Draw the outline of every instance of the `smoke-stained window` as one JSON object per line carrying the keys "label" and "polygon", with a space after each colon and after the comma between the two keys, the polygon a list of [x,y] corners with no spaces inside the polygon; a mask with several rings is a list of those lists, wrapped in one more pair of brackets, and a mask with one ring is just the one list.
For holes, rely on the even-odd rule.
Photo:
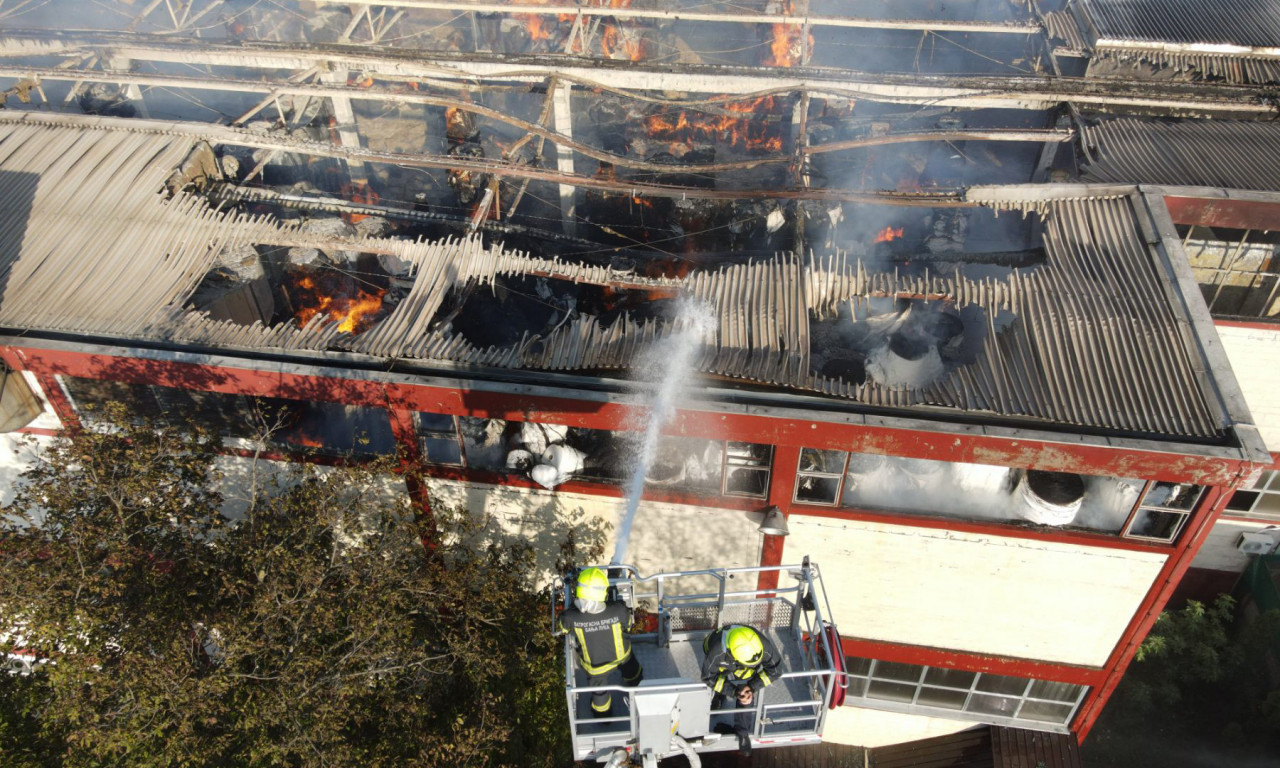
{"label": "smoke-stained window", "polygon": [[157,422],[233,440],[247,441],[276,449],[312,451],[328,455],[380,455],[394,452],[395,442],[387,412],[383,409],[363,406],[242,395],[67,376],[60,376],[59,381],[83,422],[90,426],[102,426],[105,406],[111,402],[120,403],[137,422]]}
{"label": "smoke-stained window", "polygon": [[1125,528],[1145,485],[1140,480],[1018,469],[996,466],[804,448],[800,455],[794,499],[797,503],[948,517],[961,519],[1081,529],[1116,534]]}

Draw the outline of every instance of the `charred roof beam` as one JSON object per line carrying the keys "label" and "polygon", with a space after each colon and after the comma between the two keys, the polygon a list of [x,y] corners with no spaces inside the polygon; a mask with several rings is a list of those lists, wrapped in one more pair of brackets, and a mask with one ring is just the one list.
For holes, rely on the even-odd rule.
{"label": "charred roof beam", "polygon": [[478,87],[488,83],[541,83],[554,76],[560,82],[641,94],[662,91],[708,94],[750,94],[802,92],[902,103],[925,103],[950,107],[1046,109],[1066,101],[1101,109],[1137,109],[1229,114],[1235,117],[1274,117],[1275,111],[1263,88],[1217,84],[1086,79],[1039,75],[993,76],[982,75],[876,74],[829,68],[779,68],[700,64],[663,65],[646,62],[624,62],[557,55],[514,56],[483,53],[446,53],[338,44],[289,45],[264,42],[220,43],[172,40],[126,33],[59,33],[43,31],[8,32],[0,37],[0,56],[11,58],[58,55],[79,56],[106,49],[123,58],[199,65],[299,70],[317,67],[357,71],[373,77],[402,78],[454,88]]}

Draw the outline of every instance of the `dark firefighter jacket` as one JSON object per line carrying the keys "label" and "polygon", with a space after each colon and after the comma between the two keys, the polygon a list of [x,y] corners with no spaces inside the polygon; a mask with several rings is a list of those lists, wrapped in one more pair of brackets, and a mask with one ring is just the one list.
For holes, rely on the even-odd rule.
{"label": "dark firefighter jacket", "polygon": [[764,650],[760,664],[753,668],[739,663],[723,645],[723,637],[731,627],[725,627],[710,634],[704,640],[703,647],[706,654],[702,668],[702,681],[712,688],[716,695],[725,695],[727,686],[736,689],[746,685],[756,692],[771,684],[778,673],[781,662],[781,658],[771,640],[762,633],[758,633],[762,642]]}
{"label": "dark firefighter jacket", "polygon": [[604,610],[596,614],[588,614],[571,607],[565,610],[559,618],[560,628],[575,635],[583,669],[589,674],[596,675],[610,671],[630,657],[631,645],[627,632],[630,622],[629,610],[624,602],[613,601],[605,604]]}

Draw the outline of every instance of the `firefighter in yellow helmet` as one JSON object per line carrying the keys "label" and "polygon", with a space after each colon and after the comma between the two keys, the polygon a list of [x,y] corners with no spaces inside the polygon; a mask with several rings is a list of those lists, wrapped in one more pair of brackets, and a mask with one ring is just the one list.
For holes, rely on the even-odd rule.
{"label": "firefighter in yellow helmet", "polygon": [[[615,669],[620,672],[622,684],[626,686],[637,686],[644,677],[641,665],[632,652],[628,631],[630,624],[630,613],[626,604],[618,600],[608,601],[609,580],[604,570],[594,567],[583,569],[578,575],[574,591],[574,607],[565,610],[558,619],[560,630],[573,634],[576,642],[579,663],[589,676],[589,687],[609,685]],[[612,695],[608,691],[593,693],[591,705],[594,716],[608,715],[612,702]]]}
{"label": "firefighter in yellow helmet", "polygon": [[[761,690],[771,684],[777,676],[782,659],[770,639],[750,626],[730,625],[709,634],[703,641],[704,661],[702,667],[702,680],[713,690],[712,710],[721,709],[727,699],[733,708],[752,708]],[[741,712],[735,716],[732,731],[737,734],[741,751],[750,754],[751,712]],[[716,730],[729,730],[723,726]]]}

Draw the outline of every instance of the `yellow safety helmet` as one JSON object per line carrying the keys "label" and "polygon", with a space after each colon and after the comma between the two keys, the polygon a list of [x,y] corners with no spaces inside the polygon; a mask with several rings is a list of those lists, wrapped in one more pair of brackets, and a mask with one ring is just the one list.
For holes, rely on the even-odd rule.
{"label": "yellow safety helmet", "polygon": [[579,573],[575,590],[575,596],[579,599],[603,602],[607,599],[607,593],[609,585],[609,580],[604,570],[595,567],[591,567],[583,570]]}
{"label": "yellow safety helmet", "polygon": [[761,662],[764,650],[762,641],[758,633],[753,628],[741,626],[729,630],[725,637],[725,646],[735,660],[742,664],[754,667]]}

